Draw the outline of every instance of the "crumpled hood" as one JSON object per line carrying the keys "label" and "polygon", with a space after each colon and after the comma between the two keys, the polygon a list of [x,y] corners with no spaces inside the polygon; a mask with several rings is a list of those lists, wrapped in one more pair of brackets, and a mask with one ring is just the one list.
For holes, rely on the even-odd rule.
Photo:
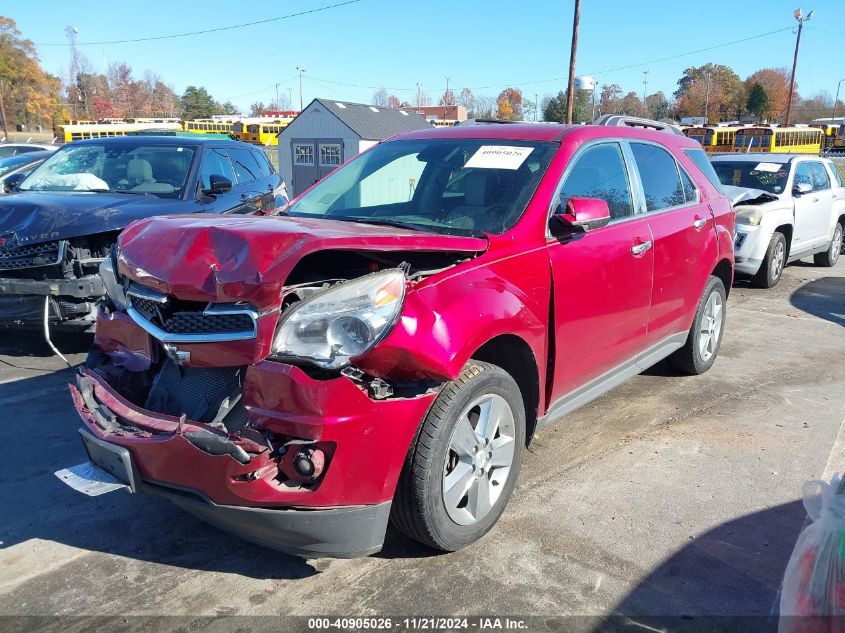
{"label": "crumpled hood", "polygon": [[777,195],[758,189],[727,185],[723,185],[722,189],[731,202],[733,206],[746,202],[759,199],[763,202],[773,202],[780,199]]}
{"label": "crumpled hood", "polygon": [[248,301],[260,309],[278,305],[285,280],[299,260],[310,253],[327,249],[368,251],[449,251],[473,253],[486,250],[488,242],[481,238],[452,236],[412,230],[334,220],[289,217],[207,216],[156,217],[134,223],[120,235],[119,271],[145,286],[186,300],[224,302]]}
{"label": "crumpled hood", "polygon": [[0,197],[0,236],[19,244],[28,244],[83,236],[124,229],[132,221],[158,214],[185,211],[185,201],[164,199],[148,195],[141,195],[77,192],[20,192]]}

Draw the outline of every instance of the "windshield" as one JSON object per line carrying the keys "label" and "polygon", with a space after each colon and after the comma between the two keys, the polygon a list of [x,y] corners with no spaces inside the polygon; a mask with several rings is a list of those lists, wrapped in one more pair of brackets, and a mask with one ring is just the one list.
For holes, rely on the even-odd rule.
{"label": "windshield", "polygon": [[538,185],[557,147],[555,143],[505,140],[461,139],[448,138],[386,142],[371,149],[332,173],[288,208],[290,216],[317,217],[403,226],[413,229],[464,235],[499,234],[511,228],[521,216]]}
{"label": "windshield", "polygon": [[69,144],[56,152],[26,178],[18,189],[24,191],[83,191],[139,193],[149,194],[165,198],[179,198],[183,193],[195,151],[193,147],[174,145],[157,145],[140,139],[136,142]]}
{"label": "windshield", "polygon": [[776,194],[782,193],[785,189],[788,173],[788,164],[756,161],[714,161],[712,164],[720,180],[723,185],[743,187],[757,189]]}

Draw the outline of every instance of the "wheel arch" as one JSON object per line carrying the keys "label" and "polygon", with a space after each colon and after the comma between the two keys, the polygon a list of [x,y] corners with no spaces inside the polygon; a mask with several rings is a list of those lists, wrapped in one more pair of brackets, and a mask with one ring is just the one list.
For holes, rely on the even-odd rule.
{"label": "wheel arch", "polygon": [[725,289],[726,297],[729,295],[732,284],[733,276],[734,272],[732,263],[727,259],[722,259],[717,264],[711,273],[711,275],[715,276],[721,280]]}
{"label": "wheel arch", "polygon": [[540,375],[535,356],[530,346],[524,339],[512,334],[501,334],[488,340],[471,354],[471,359],[487,362],[500,367],[514,379],[521,393],[525,409],[526,428],[525,439],[527,445],[534,433],[539,413],[540,397]]}
{"label": "wheel arch", "polygon": [[778,232],[783,234],[785,239],[786,252],[785,257],[787,261],[789,257],[791,250],[791,246],[794,229],[793,224],[786,223],[778,226],[774,228],[773,233]]}

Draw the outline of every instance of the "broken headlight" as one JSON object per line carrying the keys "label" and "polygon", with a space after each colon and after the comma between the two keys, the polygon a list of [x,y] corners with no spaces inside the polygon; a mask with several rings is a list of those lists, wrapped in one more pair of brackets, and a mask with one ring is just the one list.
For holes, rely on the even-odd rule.
{"label": "broken headlight", "polygon": [[304,359],[326,369],[339,369],[348,365],[351,358],[367,351],[389,334],[395,324],[402,309],[406,281],[403,271],[395,269],[376,273],[339,284],[292,306],[282,318],[274,339],[271,357]]}
{"label": "broken headlight", "polygon": [[103,282],[108,297],[116,309],[125,310],[127,306],[127,301],[125,291],[118,278],[116,270],[115,259],[112,252],[100,263],[99,270],[99,274]]}
{"label": "broken headlight", "polygon": [[755,226],[760,225],[762,219],[763,211],[759,206],[749,206],[747,207],[741,207],[736,210],[736,223],[741,224]]}

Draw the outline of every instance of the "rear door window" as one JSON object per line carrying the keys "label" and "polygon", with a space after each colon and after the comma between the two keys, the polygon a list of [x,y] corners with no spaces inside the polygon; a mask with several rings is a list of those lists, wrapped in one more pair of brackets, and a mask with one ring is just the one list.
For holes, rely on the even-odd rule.
{"label": "rear door window", "polygon": [[570,197],[584,197],[601,199],[607,202],[611,215],[614,219],[631,216],[634,212],[629,178],[620,146],[616,143],[604,143],[587,148],[576,161],[563,184],[560,196],[560,205],[565,206]]}
{"label": "rear door window", "polygon": [[237,176],[238,184],[248,183],[261,178],[261,169],[252,151],[244,148],[233,148],[229,147],[228,153]]}
{"label": "rear door window", "polygon": [[[718,191],[722,192],[722,185],[717,175],[704,150],[698,149],[685,149],[684,152]],[[741,141],[741,136],[737,135],[737,139]]]}
{"label": "rear door window", "polygon": [[681,205],[686,202],[684,190],[679,175],[675,160],[669,152],[655,145],[639,143],[630,143],[639,173],[645,195],[647,211],[656,211]]}

